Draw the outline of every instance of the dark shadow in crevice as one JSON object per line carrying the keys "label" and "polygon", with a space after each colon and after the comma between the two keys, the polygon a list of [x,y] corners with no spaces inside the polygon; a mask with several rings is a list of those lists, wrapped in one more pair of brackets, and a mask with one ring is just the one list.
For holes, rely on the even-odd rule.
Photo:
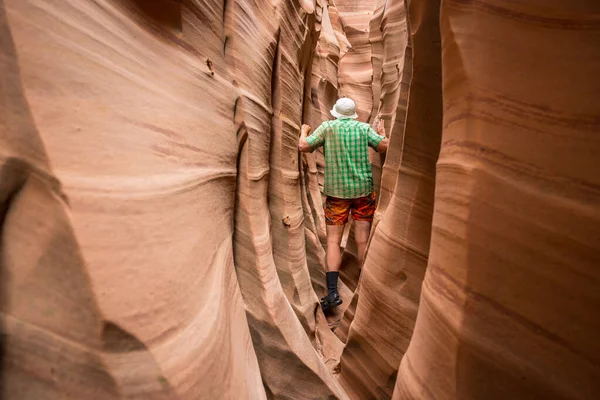
{"label": "dark shadow in crevice", "polygon": [[147,346],[134,336],[119,326],[114,323],[109,321],[105,321],[103,326],[102,335],[102,350],[107,353],[126,353],[136,351],[147,350]]}
{"label": "dark shadow in crevice", "polygon": [[14,198],[20,191],[23,186],[27,175],[26,168],[26,163],[19,159],[15,158],[9,158],[0,168],[0,315],[0,355],[0,397],[4,391],[4,370],[7,360],[5,359],[8,342],[8,338],[7,327],[5,326],[4,319],[10,307],[8,295],[8,271],[4,264],[4,223]]}
{"label": "dark shadow in crevice", "polygon": [[280,54],[280,46],[281,28],[277,31],[276,37],[272,68],[271,75],[271,104],[274,113],[275,108],[281,109],[281,105],[279,93],[280,92],[279,87],[280,87],[278,79],[279,72]]}
{"label": "dark shadow in crevice", "polygon": [[182,30],[182,6],[183,0],[123,0],[122,3],[128,10],[132,12],[151,27],[158,27],[180,33]]}

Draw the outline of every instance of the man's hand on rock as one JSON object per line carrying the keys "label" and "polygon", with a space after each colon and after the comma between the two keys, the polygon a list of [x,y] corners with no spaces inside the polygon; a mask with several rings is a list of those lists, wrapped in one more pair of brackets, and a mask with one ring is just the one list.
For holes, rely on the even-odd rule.
{"label": "man's hand on rock", "polygon": [[298,144],[298,150],[301,152],[310,152],[311,150],[310,146],[307,141],[306,138],[307,134],[310,132],[311,128],[308,124],[302,124],[300,132],[300,136]]}
{"label": "man's hand on rock", "polygon": [[385,128],[384,121],[380,119],[378,119],[377,126],[377,131],[381,136],[385,136]]}
{"label": "man's hand on rock", "polygon": [[312,129],[309,125],[305,124],[303,124],[301,128],[301,137],[306,137],[311,130]]}

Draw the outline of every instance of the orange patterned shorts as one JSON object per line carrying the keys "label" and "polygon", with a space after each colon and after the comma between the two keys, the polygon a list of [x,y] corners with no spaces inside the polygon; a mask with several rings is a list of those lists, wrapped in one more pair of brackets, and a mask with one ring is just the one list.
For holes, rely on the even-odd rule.
{"label": "orange patterned shorts", "polygon": [[354,199],[344,199],[327,196],[326,201],[325,209],[326,225],[343,225],[347,223],[351,211],[352,215],[352,218],[357,221],[372,221],[376,207],[376,192],[372,192],[370,195]]}

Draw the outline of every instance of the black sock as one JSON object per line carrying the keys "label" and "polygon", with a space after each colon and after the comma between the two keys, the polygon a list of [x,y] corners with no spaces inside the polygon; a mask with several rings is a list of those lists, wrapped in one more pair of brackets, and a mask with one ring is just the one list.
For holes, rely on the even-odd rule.
{"label": "black sock", "polygon": [[339,272],[327,272],[326,275],[328,294],[329,299],[333,299],[338,293],[337,285]]}

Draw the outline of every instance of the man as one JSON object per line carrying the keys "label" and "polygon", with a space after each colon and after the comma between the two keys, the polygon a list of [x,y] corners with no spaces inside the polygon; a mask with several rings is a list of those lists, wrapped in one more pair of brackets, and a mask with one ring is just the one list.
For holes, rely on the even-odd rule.
{"label": "man", "polygon": [[345,225],[350,214],[355,222],[355,235],[359,260],[362,266],[376,204],[376,197],[368,151],[369,146],[381,153],[386,153],[389,141],[385,136],[383,121],[378,122],[379,135],[367,124],[354,120],[358,117],[355,111],[355,102],[348,98],[340,98],[330,112],[337,119],[322,123],[311,136],[307,137],[311,127],[307,125],[302,126],[298,149],[302,152],[311,152],[324,145],[325,163],[325,175],[324,192],[326,196],[325,212],[327,235],[327,269],[326,278],[328,294],[320,300],[323,311],[343,304],[338,294],[337,283],[342,257],[340,245]]}

